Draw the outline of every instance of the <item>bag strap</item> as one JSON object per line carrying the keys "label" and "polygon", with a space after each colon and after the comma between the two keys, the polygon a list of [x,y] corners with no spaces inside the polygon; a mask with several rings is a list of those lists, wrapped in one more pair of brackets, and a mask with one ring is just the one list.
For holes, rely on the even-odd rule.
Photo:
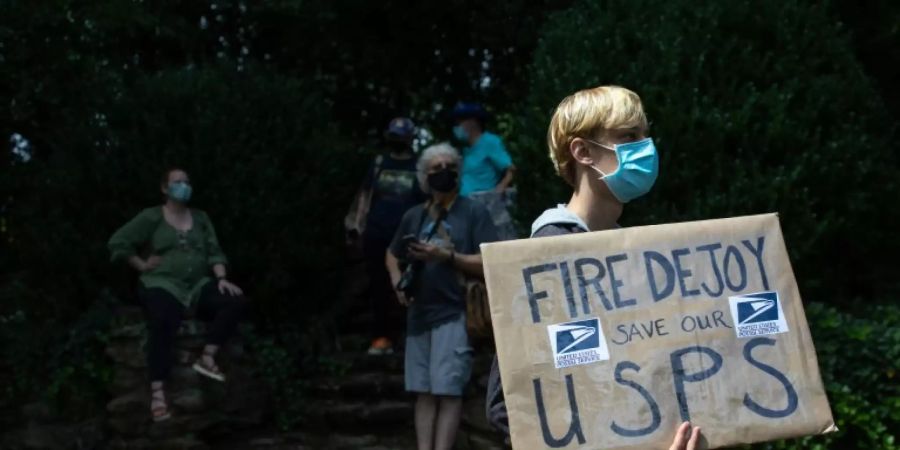
{"label": "bag strap", "polygon": [[368,192],[368,195],[366,199],[366,211],[368,211],[375,191],[377,180],[380,175],[384,158],[383,155],[380,154],[376,156],[375,161],[372,180],[372,185]]}
{"label": "bag strap", "polygon": [[[448,214],[447,208],[441,207],[438,212],[438,215],[434,222],[434,225],[428,235],[423,242],[429,242],[434,236],[436,232]],[[430,215],[429,211],[430,207],[430,202],[426,202],[423,208],[423,210],[417,230],[417,234],[421,229],[427,215]]]}

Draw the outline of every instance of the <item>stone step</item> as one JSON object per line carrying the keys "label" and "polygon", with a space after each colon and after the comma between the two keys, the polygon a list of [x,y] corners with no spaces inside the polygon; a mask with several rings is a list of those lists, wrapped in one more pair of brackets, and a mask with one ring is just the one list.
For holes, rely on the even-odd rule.
{"label": "stone step", "polygon": [[404,356],[402,352],[396,352],[390,355],[384,355],[374,356],[366,354],[364,351],[346,351],[328,356],[328,361],[335,365],[346,369],[346,373],[379,372],[397,374],[402,374],[403,370]]}
{"label": "stone step", "polygon": [[131,440],[117,438],[108,443],[106,447],[110,450],[207,450],[212,447],[193,436],[182,436],[173,438],[161,439],[140,438]]}
{"label": "stone step", "polygon": [[[112,379],[107,386],[107,392],[114,396],[134,391],[140,389],[149,389],[149,375],[147,369],[140,369],[124,367],[120,366],[115,369]],[[173,367],[165,384],[166,390],[174,392],[200,385],[207,380],[189,365],[185,364],[183,365],[177,365]]]}
{"label": "stone step", "polygon": [[404,378],[403,374],[397,373],[374,372],[350,373],[342,377],[331,377],[318,380],[312,383],[312,395],[322,398],[389,399],[403,399],[409,397],[405,391]]}
{"label": "stone step", "polygon": [[503,439],[496,434],[488,434],[462,428],[457,435],[455,450],[504,450],[510,448],[503,443]]}
{"label": "stone step", "polygon": [[[141,338],[112,338],[107,345],[104,353],[119,367],[138,369],[147,369],[147,359],[144,346]],[[191,365],[200,357],[204,343],[202,339],[194,337],[176,338],[175,346],[172,350],[177,365]],[[217,354],[216,361],[224,369],[233,363],[250,364],[249,356],[243,343],[238,340],[234,340],[228,344]]]}
{"label": "stone step", "polygon": [[[136,338],[146,336],[146,325],[144,321],[139,321],[118,326],[113,328],[110,333],[110,338]],[[186,337],[205,336],[208,331],[208,325],[202,321],[188,320],[183,320],[176,335],[181,338]]]}
{"label": "stone step", "polygon": [[33,421],[0,431],[0,449],[7,450],[30,450],[85,449],[96,449],[105,448],[105,429],[103,419],[95,418],[81,422],[55,423],[40,423]]}
{"label": "stone step", "polygon": [[291,432],[281,433],[275,432],[259,433],[243,436],[233,436],[227,441],[210,441],[210,447],[219,450],[243,450],[247,449],[264,450],[308,450],[317,449],[340,450],[386,450],[409,449],[415,448],[415,437],[413,429],[409,429],[404,432],[386,434],[333,433],[321,434],[305,432]]}
{"label": "stone step", "polygon": [[117,435],[127,440],[139,438],[149,438],[155,440],[175,438],[181,436],[194,435],[212,427],[222,420],[221,416],[206,413],[190,415],[184,414],[175,414],[168,420],[154,423],[151,419],[149,408],[149,404],[145,404],[147,410],[142,414],[136,413],[112,415],[107,419],[107,425]]}
{"label": "stone step", "polygon": [[[245,436],[233,435],[226,441],[209,440],[209,447],[218,450],[243,450],[247,449],[264,450],[311,450],[315,449],[342,450],[396,450],[416,448],[414,429],[409,428],[390,433],[377,433],[361,434],[352,432],[319,434],[307,432],[268,433],[260,432]],[[457,437],[455,450],[505,450],[509,448],[497,435],[485,434],[461,429]]]}
{"label": "stone step", "polygon": [[[169,404],[169,408],[172,412],[192,414],[201,412],[205,410],[207,406],[207,402],[206,397],[202,391],[198,389],[186,389],[176,392],[168,393],[167,400]],[[119,397],[118,397],[109,402],[107,406],[107,411],[114,416],[119,416],[134,413],[149,414],[149,406],[150,398],[149,394],[142,389]]]}
{"label": "stone step", "polygon": [[382,400],[375,402],[345,401],[327,400],[317,402],[317,408],[310,412],[308,423],[304,428],[310,430],[323,429],[358,433],[363,432],[383,433],[401,429],[406,429],[413,426],[413,397],[403,400]]}
{"label": "stone step", "polygon": [[145,315],[143,308],[136,306],[131,306],[119,305],[113,312],[113,317],[112,324],[115,329],[121,326],[144,322],[146,316]]}

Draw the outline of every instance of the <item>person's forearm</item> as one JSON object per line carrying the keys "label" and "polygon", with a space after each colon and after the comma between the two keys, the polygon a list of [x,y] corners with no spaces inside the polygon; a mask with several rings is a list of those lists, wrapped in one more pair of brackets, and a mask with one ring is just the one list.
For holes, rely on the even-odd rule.
{"label": "person's forearm", "polygon": [[510,166],[506,171],[503,177],[496,187],[497,190],[501,192],[508,188],[512,182],[514,177],[515,166]]}
{"label": "person's forearm", "polygon": [[483,265],[482,256],[479,254],[465,254],[453,253],[452,262],[453,266],[468,275],[481,277],[483,275]]}
{"label": "person's forearm", "polygon": [[226,277],[227,273],[225,265],[221,264],[215,264],[213,267],[213,272],[215,275],[215,277],[220,279]]}
{"label": "person's forearm", "polygon": [[144,267],[145,261],[137,255],[133,255],[128,257],[127,261],[130,266],[139,272],[142,272]]}
{"label": "person's forearm", "polygon": [[397,258],[387,249],[385,259],[385,264],[390,277],[392,286],[396,286],[400,279],[402,274],[399,268],[399,262]]}

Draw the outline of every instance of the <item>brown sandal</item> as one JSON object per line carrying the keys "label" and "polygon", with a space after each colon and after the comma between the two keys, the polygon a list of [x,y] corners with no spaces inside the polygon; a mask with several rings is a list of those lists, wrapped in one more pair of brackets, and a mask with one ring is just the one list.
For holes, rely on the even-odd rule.
{"label": "brown sandal", "polygon": [[168,409],[163,389],[153,389],[151,395],[151,403],[150,403],[153,422],[161,422],[170,419],[171,415]]}

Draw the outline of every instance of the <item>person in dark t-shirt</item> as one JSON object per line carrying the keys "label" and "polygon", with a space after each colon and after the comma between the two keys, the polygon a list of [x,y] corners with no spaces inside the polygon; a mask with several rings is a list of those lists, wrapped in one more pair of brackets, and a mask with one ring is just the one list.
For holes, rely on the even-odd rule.
{"label": "person in dark t-shirt", "polygon": [[466,305],[465,284],[467,278],[483,278],[483,265],[479,245],[498,240],[497,231],[487,209],[483,204],[459,195],[459,186],[461,159],[457,150],[444,142],[425,149],[420,157],[418,177],[423,189],[429,192],[430,198],[405,214],[384,259],[400,302],[409,307],[404,365],[404,382],[406,390],[416,394],[414,418],[418,448],[447,449],[453,448],[462,413],[462,397],[471,374],[474,350],[469,343],[466,326]]}
{"label": "person in dark t-shirt", "polygon": [[357,216],[365,225],[362,235],[363,250],[369,282],[369,294],[372,317],[371,337],[372,341],[368,353],[372,355],[393,354],[393,342],[403,330],[402,319],[404,315],[393,295],[393,291],[385,265],[385,253],[405,212],[411,207],[424,201],[426,197],[419,186],[416,169],[417,159],[413,152],[411,144],[415,134],[415,126],[409,118],[397,117],[390,122],[384,136],[388,151],[378,155],[372,163],[362,186],[362,198],[370,198],[367,214]]}

